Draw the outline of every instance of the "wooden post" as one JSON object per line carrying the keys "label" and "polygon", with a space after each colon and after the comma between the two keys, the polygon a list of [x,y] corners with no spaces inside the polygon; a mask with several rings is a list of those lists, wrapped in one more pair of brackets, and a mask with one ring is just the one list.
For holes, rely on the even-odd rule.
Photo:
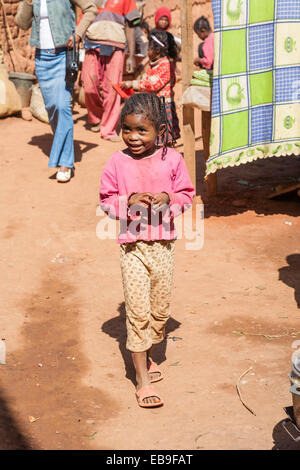
{"label": "wooden post", "polygon": [[[204,157],[205,163],[209,157],[210,151],[210,139],[211,117],[211,111],[207,112],[208,111],[202,111],[202,129],[203,147]],[[208,175],[205,181],[206,191],[207,197],[216,196],[217,192],[217,177],[216,173]]]}
{"label": "wooden post", "polygon": [[[193,60],[194,60],[193,53],[193,30],[192,7],[193,0],[181,0],[181,27],[182,49],[181,53],[182,59],[182,93],[189,87],[194,69]],[[196,188],[196,165],[195,142],[194,108],[183,105],[183,131],[184,155],[185,161],[194,187]]]}

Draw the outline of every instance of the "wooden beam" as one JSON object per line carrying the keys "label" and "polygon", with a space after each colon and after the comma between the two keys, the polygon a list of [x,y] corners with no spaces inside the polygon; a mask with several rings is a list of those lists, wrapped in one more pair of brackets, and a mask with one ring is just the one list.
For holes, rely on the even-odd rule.
{"label": "wooden beam", "polygon": [[[211,119],[211,112],[202,111],[202,129],[203,147],[204,157],[205,163],[208,159],[210,154],[210,141]],[[206,191],[207,198],[211,197],[216,196],[217,192],[217,174],[213,173],[208,176],[205,181]]]}
{"label": "wooden beam", "polygon": [[[181,52],[182,60],[182,93],[189,87],[194,69],[193,58],[193,29],[192,6],[193,0],[181,0],[181,30],[182,48]],[[195,137],[194,114],[194,108],[183,105],[183,129],[182,129],[184,148],[184,158],[194,187],[196,188],[196,170]]]}

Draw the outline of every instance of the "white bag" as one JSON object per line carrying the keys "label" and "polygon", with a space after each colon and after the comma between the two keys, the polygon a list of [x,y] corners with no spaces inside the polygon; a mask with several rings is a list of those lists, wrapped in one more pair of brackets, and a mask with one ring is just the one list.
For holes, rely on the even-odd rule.
{"label": "white bag", "polygon": [[9,79],[8,72],[4,64],[0,64],[0,117],[4,117],[12,115],[17,113],[21,111],[22,106],[21,99],[19,95],[13,82]]}
{"label": "white bag", "polygon": [[30,109],[33,116],[43,122],[48,123],[49,123],[49,120],[47,111],[45,107],[44,101],[39,85],[33,85],[32,89],[32,93],[30,105]]}
{"label": "white bag", "polygon": [[211,91],[210,87],[198,86],[189,86],[184,92],[181,98],[180,104],[189,106],[197,108],[203,111],[210,111],[211,106],[210,101],[211,103]]}

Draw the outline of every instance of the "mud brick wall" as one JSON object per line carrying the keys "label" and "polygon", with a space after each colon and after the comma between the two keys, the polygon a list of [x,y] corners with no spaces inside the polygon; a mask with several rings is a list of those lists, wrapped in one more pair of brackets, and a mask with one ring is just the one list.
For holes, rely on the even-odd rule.
{"label": "mud brick wall", "polygon": [[[33,59],[34,55],[34,49],[29,46],[29,42],[30,32],[21,30],[15,23],[14,18],[19,4],[19,0],[4,0],[4,4],[6,19],[6,21],[3,12],[3,8],[0,1],[0,42],[4,55],[4,62],[10,71],[14,71],[32,73],[34,69],[34,63]],[[11,34],[12,40],[10,39],[9,30]]]}
{"label": "mud brick wall", "polygon": [[[150,28],[153,28],[155,26],[154,22],[155,12],[159,7],[166,6],[171,10],[172,18],[172,25],[169,31],[175,35],[181,36],[181,27],[180,4],[181,4],[180,0],[146,0],[146,5],[144,11],[144,18],[149,24]],[[194,21],[202,15],[206,16],[209,20],[212,28],[213,28],[213,16],[211,4],[211,0],[195,0],[193,3],[193,10],[192,12]],[[200,41],[195,34],[194,36],[194,44],[193,44],[195,56],[197,55],[197,48]]]}
{"label": "mud brick wall", "polygon": [[[4,62],[7,66],[9,70],[23,72],[32,73],[34,69],[34,48],[29,46],[30,31],[24,31],[17,27],[14,21],[14,17],[16,13],[19,2],[19,0],[4,0],[4,6],[7,20],[7,24],[5,21],[2,7],[0,2],[0,43],[4,56]],[[144,18],[149,24],[151,28],[154,27],[154,18],[156,9],[162,6],[168,6],[172,14],[172,27],[170,30],[173,34],[181,36],[180,15],[180,0],[148,0],[144,12]],[[193,16],[195,20],[202,15],[207,15],[213,27],[213,18],[211,6],[211,0],[195,0],[193,3]],[[195,54],[199,41],[195,35],[194,40],[194,46]],[[9,37],[8,26],[10,28],[13,44]],[[0,51],[0,61],[1,59],[1,49]]]}
{"label": "mud brick wall", "polygon": [[[150,29],[156,26],[154,20],[156,11],[159,7],[166,6],[170,9],[172,17],[172,23],[169,31],[175,35],[181,37],[181,12],[180,8],[181,2],[180,0],[146,0],[146,5],[144,9],[144,20],[148,22]],[[207,17],[213,29],[213,16],[211,0],[194,0],[192,10],[193,21],[203,15]],[[194,52],[194,58],[198,57],[198,48],[200,41],[196,34],[193,34],[193,43],[191,46]],[[177,65],[177,81],[181,82],[181,64],[180,61]]]}

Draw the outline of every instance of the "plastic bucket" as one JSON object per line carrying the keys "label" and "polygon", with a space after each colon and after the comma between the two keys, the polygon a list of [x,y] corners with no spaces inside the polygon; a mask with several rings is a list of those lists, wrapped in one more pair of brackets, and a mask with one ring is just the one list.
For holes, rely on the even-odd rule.
{"label": "plastic bucket", "polygon": [[36,81],[36,77],[33,75],[25,73],[13,72],[9,72],[9,78],[14,84],[20,97],[21,97],[22,107],[29,107],[31,98],[32,88],[33,83]]}

